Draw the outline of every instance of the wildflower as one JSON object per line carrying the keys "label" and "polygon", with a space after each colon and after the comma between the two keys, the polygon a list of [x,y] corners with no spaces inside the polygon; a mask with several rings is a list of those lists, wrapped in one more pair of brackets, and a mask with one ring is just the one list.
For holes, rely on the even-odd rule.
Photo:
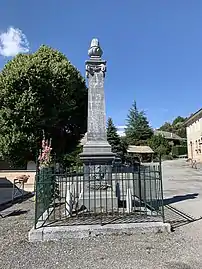
{"label": "wildflower", "polygon": [[45,140],[45,136],[43,134],[43,139],[41,145],[42,145],[42,149],[41,150],[38,158],[39,162],[39,166],[40,170],[41,168],[50,166],[52,160],[51,157],[51,153],[52,149],[51,144],[51,139],[49,140]]}

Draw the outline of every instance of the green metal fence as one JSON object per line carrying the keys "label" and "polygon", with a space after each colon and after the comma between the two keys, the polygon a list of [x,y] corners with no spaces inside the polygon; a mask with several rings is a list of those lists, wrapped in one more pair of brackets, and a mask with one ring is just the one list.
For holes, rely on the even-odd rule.
{"label": "green metal fence", "polygon": [[69,169],[63,173],[56,173],[54,168],[44,169],[37,172],[36,179],[36,196],[35,219],[35,228],[45,225],[68,225],[91,224],[99,223],[103,225],[109,223],[131,222],[154,221],[164,221],[163,195],[161,163],[156,164],[144,165],[137,165],[129,167],[124,166],[114,167],[106,165],[106,166],[91,165],[88,167],[82,167],[75,169]]}
{"label": "green metal fence", "polygon": [[56,176],[52,167],[48,167],[50,168],[44,168],[40,170],[38,170],[36,174],[35,191],[36,196],[35,197],[35,224],[40,218],[44,219],[43,214],[47,211],[49,215],[49,213],[51,206],[54,202],[57,194],[57,188]]}

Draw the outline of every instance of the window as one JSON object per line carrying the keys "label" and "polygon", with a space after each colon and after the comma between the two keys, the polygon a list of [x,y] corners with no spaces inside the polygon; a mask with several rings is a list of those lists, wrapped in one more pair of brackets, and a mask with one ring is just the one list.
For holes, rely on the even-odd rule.
{"label": "window", "polygon": [[201,153],[201,147],[200,138],[198,141],[198,148],[199,146],[198,152]]}
{"label": "window", "polygon": [[198,141],[196,139],[195,144],[195,150],[197,154],[198,152]]}

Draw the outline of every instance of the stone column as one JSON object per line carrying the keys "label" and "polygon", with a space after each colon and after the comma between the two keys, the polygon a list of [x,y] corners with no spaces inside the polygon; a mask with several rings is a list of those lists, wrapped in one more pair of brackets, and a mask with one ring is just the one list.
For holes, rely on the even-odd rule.
{"label": "stone column", "polygon": [[106,212],[118,207],[118,200],[116,196],[115,189],[112,179],[112,162],[115,156],[115,154],[111,152],[111,147],[107,140],[106,127],[105,96],[104,98],[104,80],[106,72],[106,61],[102,60],[102,50],[97,39],[93,39],[88,53],[90,59],[86,61],[86,74],[88,81],[88,116],[87,141],[83,148],[83,152],[79,155],[84,164],[84,169],[83,188],[79,202],[80,205],[82,205],[90,211],[95,213],[102,212]]}
{"label": "stone column", "polygon": [[93,39],[90,48],[88,52],[90,59],[86,61],[86,76],[88,79],[88,118],[87,139],[87,143],[83,147],[83,151],[80,155],[81,159],[85,165],[104,165],[111,164],[114,157],[116,155],[111,152],[111,147],[107,141],[106,128],[106,117],[105,106],[104,85],[104,81],[106,70],[106,61],[101,58],[103,53],[99,43],[98,39]]}

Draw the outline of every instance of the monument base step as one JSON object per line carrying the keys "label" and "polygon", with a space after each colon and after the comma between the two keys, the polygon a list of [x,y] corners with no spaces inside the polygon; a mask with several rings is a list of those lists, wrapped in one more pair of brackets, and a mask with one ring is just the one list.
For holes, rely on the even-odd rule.
{"label": "monument base step", "polygon": [[134,223],[112,224],[107,224],[103,226],[99,225],[76,225],[70,226],[48,227],[44,227],[36,229],[32,228],[29,233],[29,241],[31,242],[52,241],[70,239],[91,237],[100,236],[124,235],[130,235],[142,233],[142,234],[149,233],[149,234],[154,233],[154,234],[161,233],[171,233],[171,225],[167,223],[159,222],[143,222],[141,223]]}

